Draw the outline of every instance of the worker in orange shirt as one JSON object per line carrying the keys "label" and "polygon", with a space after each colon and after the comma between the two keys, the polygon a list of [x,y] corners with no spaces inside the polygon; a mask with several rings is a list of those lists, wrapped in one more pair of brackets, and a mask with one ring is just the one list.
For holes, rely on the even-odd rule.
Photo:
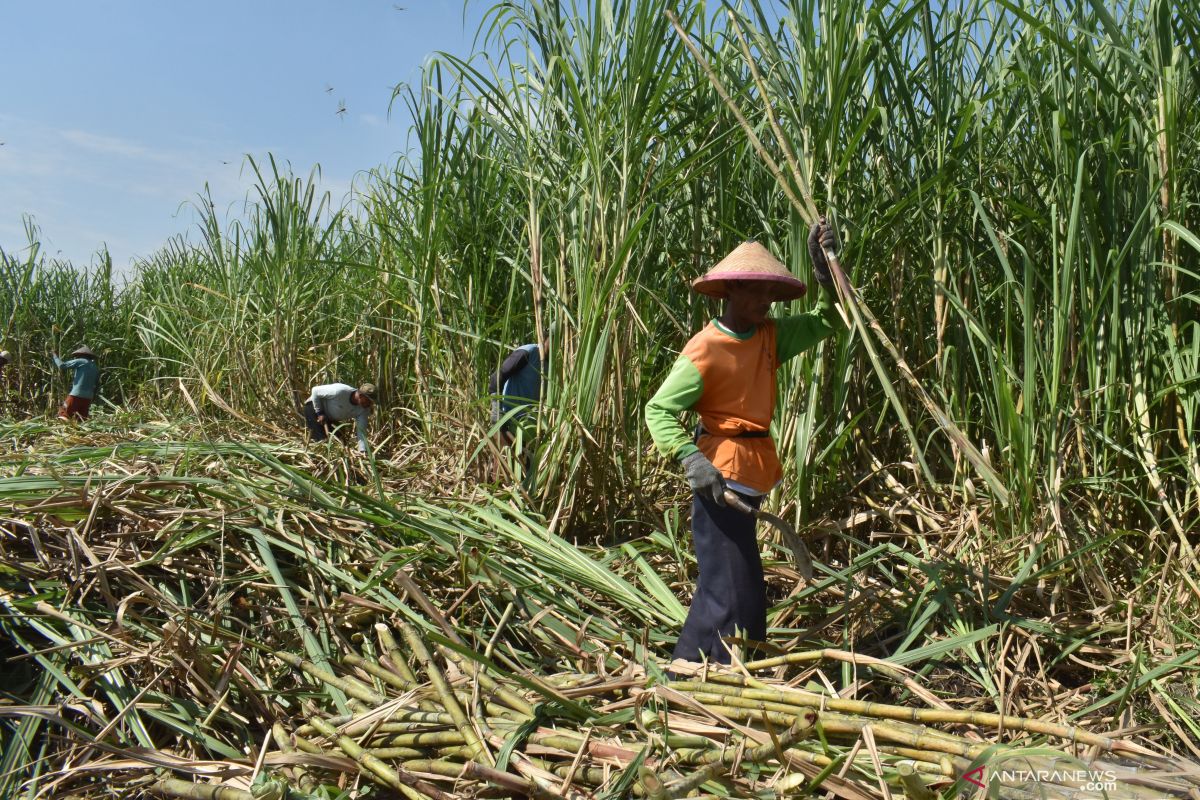
{"label": "worker in orange shirt", "polygon": [[[689,613],[674,651],[674,659],[730,663],[730,652],[721,638],[739,633],[752,641],[766,641],[766,587],[753,517],[726,506],[723,495],[727,488],[736,492],[754,509],[781,480],[782,469],[770,431],[776,398],[776,373],[780,365],[834,333],[838,324],[832,278],[822,247],[833,249],[835,236],[823,219],[810,230],[809,245],[816,279],[823,289],[817,307],[810,312],[777,318],[767,316],[773,302],[801,298],[807,288],[761,244],[745,241],[691,285],[694,291],[725,300],[723,313],[691,338],[645,410],[648,428],[659,451],[681,463],[693,492],[692,532],[699,574]],[[693,437],[682,424],[678,416],[687,410],[699,414],[700,425]]]}

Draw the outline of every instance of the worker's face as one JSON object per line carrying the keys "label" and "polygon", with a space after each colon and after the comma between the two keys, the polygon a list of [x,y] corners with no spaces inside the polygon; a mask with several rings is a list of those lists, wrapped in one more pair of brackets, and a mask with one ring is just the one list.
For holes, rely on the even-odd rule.
{"label": "worker's face", "polygon": [[355,391],[354,396],[356,405],[360,406],[368,410],[372,409],[373,401],[365,395]]}
{"label": "worker's face", "polygon": [[771,305],[775,301],[777,288],[770,281],[729,281],[726,286],[729,309],[733,317],[754,325],[759,325],[766,321]]}

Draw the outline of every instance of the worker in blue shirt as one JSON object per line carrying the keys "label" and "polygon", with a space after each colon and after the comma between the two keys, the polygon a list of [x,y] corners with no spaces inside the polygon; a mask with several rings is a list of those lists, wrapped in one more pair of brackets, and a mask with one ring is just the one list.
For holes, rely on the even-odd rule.
{"label": "worker in blue shirt", "polygon": [[492,425],[502,422],[500,432],[504,444],[511,444],[514,438],[514,421],[526,417],[530,406],[536,405],[541,399],[542,362],[539,344],[526,344],[512,351],[489,380],[489,393],[495,396],[492,403]]}
{"label": "worker in blue shirt", "polygon": [[53,354],[53,363],[59,370],[73,370],[73,381],[71,390],[58,411],[58,418],[85,420],[89,417],[90,406],[96,394],[99,380],[99,370],[96,354],[86,345],[80,347],[71,353],[72,358],[66,361],[61,360],[57,354]]}
{"label": "worker in blue shirt", "polygon": [[[0,350],[0,380],[3,380],[5,369],[11,359],[10,351],[4,350]],[[0,382],[0,389],[4,389],[4,384]]]}

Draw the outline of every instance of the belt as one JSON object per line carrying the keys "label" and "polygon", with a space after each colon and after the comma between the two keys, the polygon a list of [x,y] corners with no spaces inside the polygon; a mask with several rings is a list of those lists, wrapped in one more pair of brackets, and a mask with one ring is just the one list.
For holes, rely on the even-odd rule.
{"label": "belt", "polygon": [[698,425],[695,430],[693,442],[697,442],[702,435],[707,435],[719,438],[736,438],[747,439],[770,438],[770,431],[744,431],[734,434],[717,434],[707,431],[702,425]]}

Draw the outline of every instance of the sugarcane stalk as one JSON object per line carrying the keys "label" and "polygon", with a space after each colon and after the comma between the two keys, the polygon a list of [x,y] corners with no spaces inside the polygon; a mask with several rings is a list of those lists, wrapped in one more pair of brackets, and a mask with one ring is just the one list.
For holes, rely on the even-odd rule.
{"label": "sugarcane stalk", "polygon": [[402,691],[407,691],[412,688],[413,684],[407,682],[400,676],[376,663],[355,654],[349,653],[342,657],[341,662],[348,667],[360,669],[387,684]]}
{"label": "sugarcane stalk", "polygon": [[[702,54],[684,30],[673,12],[668,8],[665,13],[686,47],[709,80],[711,84],[743,129],[754,150],[777,178],[777,182],[788,198],[796,207],[803,208],[801,202],[795,195],[789,183],[779,179],[782,175],[782,171],[771,156],[721,82],[717,77]],[[811,214],[804,214],[806,219],[815,215],[815,207]]]}
{"label": "sugarcane stalk", "polygon": [[[578,784],[594,787],[601,787],[608,781],[615,777],[619,773],[614,770],[596,766],[580,766],[575,769],[574,778]],[[561,778],[566,778],[571,771],[571,763],[563,762],[553,766],[551,771]],[[646,795],[646,790],[639,775],[639,780],[635,781],[630,789],[630,794],[641,797]]]}
{"label": "sugarcane stalk", "polygon": [[533,716],[535,712],[534,706],[525,699],[501,684],[490,675],[478,664],[449,648],[442,647],[438,649],[447,657],[453,661],[471,677],[477,679],[484,688],[503,701],[513,709],[527,716]]}
{"label": "sugarcane stalk", "polygon": [[777,690],[733,687],[720,684],[695,682],[671,683],[672,688],[691,693],[700,692],[772,702],[807,708],[825,709],[838,712],[922,724],[967,724],[999,730],[1016,730],[1050,736],[1097,747],[1110,751],[1142,753],[1142,748],[1110,737],[1093,734],[1074,726],[1064,726],[1041,721],[986,712],[912,708],[880,703],[834,698],[793,689]]}
{"label": "sugarcane stalk", "polygon": [[770,94],[758,69],[756,61],[753,57],[737,16],[731,12],[726,12],[731,24],[765,108],[767,118],[776,141],[780,147],[807,208],[812,216],[816,216],[817,210],[812,200],[807,181],[800,169],[798,161],[781,129],[770,100]]}
{"label": "sugarcane stalk", "polygon": [[463,735],[478,759],[486,762],[489,767],[494,767],[496,761],[480,739],[467,717],[441,671],[434,662],[424,642],[409,624],[401,624],[401,632],[413,653],[424,668],[436,692],[441,699],[445,709],[452,717],[455,725]]}
{"label": "sugarcane stalk", "polygon": [[[907,688],[916,696],[937,707],[950,708],[910,676],[906,669],[877,658],[831,648],[818,650],[790,653],[781,656],[756,660],[745,665],[748,671],[754,671],[787,665],[829,659],[861,666],[890,678]],[[750,683],[745,677],[736,675],[728,676],[719,673],[708,676],[710,682],[746,682],[759,688],[765,685],[758,682]]]}
{"label": "sugarcane stalk", "polygon": [[[968,758],[972,758],[987,749],[988,745],[972,746],[960,740],[899,722],[881,723],[877,720],[859,719],[824,713],[820,717],[820,725],[827,734],[854,736],[859,735],[863,726],[871,724],[876,735],[891,741],[922,749],[941,751]],[[776,704],[711,695],[705,701],[695,694],[695,699],[710,710],[734,721],[752,722],[764,719],[782,727],[791,726],[799,712],[794,709],[780,710]]]}
{"label": "sugarcane stalk", "polygon": [[332,741],[348,756],[352,758],[360,765],[360,769],[371,773],[390,787],[399,791],[411,800],[426,797],[432,800],[453,800],[453,796],[446,793],[437,787],[403,770],[394,769],[366,751],[351,738],[337,732],[333,726],[318,717],[314,717],[309,721],[320,733]]}
{"label": "sugarcane stalk", "polygon": [[[511,752],[509,762],[513,769],[536,784],[544,790],[553,793],[561,793],[555,787],[555,776],[544,768],[544,762],[534,760],[526,754],[519,751],[514,748]],[[487,717],[477,711],[476,717],[485,737],[495,748],[503,748],[506,743],[505,737],[489,726]],[[570,800],[586,800],[578,792],[564,787],[563,791],[567,792],[566,797]]]}
{"label": "sugarcane stalk", "polygon": [[[582,736],[563,731],[557,731],[552,734],[536,732],[530,735],[529,741],[536,744],[571,751],[578,751],[584,744],[585,740]],[[661,737],[667,747],[675,749],[677,753],[685,749],[693,749],[699,751],[705,751],[711,748],[719,748],[720,745],[705,737],[682,734],[666,734]],[[625,741],[615,737],[605,737],[603,742],[592,740],[587,742],[589,753],[601,748],[626,750],[635,755],[640,746],[638,743]]]}
{"label": "sugarcane stalk", "polygon": [[382,651],[386,654],[392,667],[401,678],[407,684],[406,688],[411,688],[417,686],[419,682],[415,674],[410,667],[399,648],[389,628],[381,623],[377,623],[375,627]]}
{"label": "sugarcane stalk", "polygon": [[[908,680],[903,670],[895,665],[873,658],[830,648],[816,650],[788,653],[783,655],[749,661],[744,664],[747,670],[753,672],[776,667],[804,663],[826,659],[841,661],[865,667],[899,681]],[[711,675],[710,680],[718,676],[722,679],[745,679],[736,675]]]}
{"label": "sugarcane stalk", "polygon": [[[367,719],[353,726],[341,726],[344,732],[350,735],[356,735],[369,730],[377,736],[383,736],[389,734],[402,735],[422,732],[427,733],[443,732],[444,727],[453,729],[453,722],[447,713],[444,723],[430,724],[418,722],[392,721],[376,725],[367,725]],[[451,730],[455,735],[462,736],[455,730]]]}
{"label": "sugarcane stalk", "polygon": [[[286,754],[294,753],[296,749],[292,739],[288,734],[281,722],[275,722],[272,727],[272,737],[280,751]],[[295,782],[304,792],[311,794],[314,790],[314,783],[312,778],[304,767],[299,764],[288,768],[288,772],[292,775]]]}
{"label": "sugarcane stalk", "polygon": [[[662,800],[672,800],[683,796],[710,780],[714,779],[728,772],[739,756],[735,749],[731,748],[714,756],[713,761],[697,770],[692,774],[665,786],[661,795]],[[748,751],[742,756],[742,760],[757,764],[769,760],[807,736],[811,731],[816,714],[809,717],[797,719],[784,733]]]}
{"label": "sugarcane stalk", "polygon": [[404,733],[385,737],[389,746],[404,747],[417,747],[455,745],[467,745],[467,738],[458,730],[450,731],[424,731]]}
{"label": "sugarcane stalk", "polygon": [[936,796],[925,784],[912,764],[906,763],[899,763],[896,768],[897,774],[908,798],[912,800],[935,800]]}
{"label": "sugarcane stalk", "polygon": [[420,759],[403,762],[404,768],[413,772],[433,774],[454,778],[470,777],[490,783],[498,787],[544,800],[565,800],[561,794],[544,789],[533,781],[484,765],[472,760],[461,763],[436,759]]}
{"label": "sugarcane stalk", "polygon": [[918,771],[940,774],[944,777],[954,777],[970,769],[970,760],[940,752],[924,750],[894,745],[882,745],[878,748],[882,752],[909,760]]}
{"label": "sugarcane stalk", "polygon": [[[1000,478],[973,444],[950,418],[931,398],[912,372],[896,347],[884,333],[879,323],[856,292],[842,269],[836,254],[829,250],[824,250],[840,301],[849,311],[872,357],[871,361],[894,408],[912,437],[912,429],[887,376],[884,372],[866,334],[868,324],[890,355],[901,373],[939,427],[954,441],[978,473],[988,483],[1000,505],[1007,506],[1010,502],[1009,493]],[[668,9],[665,13],[681,40],[739,124],[756,153],[766,166],[798,214],[810,225],[817,220],[818,214],[807,183],[798,169],[794,172],[804,201],[797,197],[782,170],[765,148],[747,119],[672,11]],[[791,156],[790,148],[777,126],[772,126],[777,140],[786,155]],[[932,479],[932,474],[918,449],[915,454],[926,475]]]}
{"label": "sugarcane stalk", "polygon": [[[365,752],[382,761],[403,760],[417,759],[427,757],[430,753],[426,750],[422,750],[410,747],[398,746],[391,746],[389,747],[374,747],[366,748]],[[433,749],[446,754],[439,748],[431,748]]]}
{"label": "sugarcane stalk", "polygon": [[279,659],[321,681],[340,690],[349,696],[375,706],[383,704],[386,698],[376,692],[371,688],[355,680],[337,676],[312,662],[303,659],[291,653],[283,651],[275,651],[274,655]]}
{"label": "sugarcane stalk", "polygon": [[209,784],[199,784],[172,778],[163,778],[149,787],[149,791],[169,797],[182,798],[186,800],[254,800],[253,795],[249,792],[239,789]]}
{"label": "sugarcane stalk", "polygon": [[296,733],[292,737],[296,749],[302,752],[318,755],[322,755],[326,752],[319,746],[306,737]]}
{"label": "sugarcane stalk", "polygon": [[[403,732],[411,730],[414,725],[452,725],[453,721],[448,714],[403,708],[396,708],[395,713],[388,717],[387,721],[380,723],[378,719],[378,708],[373,708],[361,713],[348,715],[339,715],[326,718],[327,722],[340,728],[349,735],[356,735],[369,728],[381,731],[393,731]],[[302,735],[311,735],[314,731],[310,723],[304,723],[296,729],[295,733]]]}

